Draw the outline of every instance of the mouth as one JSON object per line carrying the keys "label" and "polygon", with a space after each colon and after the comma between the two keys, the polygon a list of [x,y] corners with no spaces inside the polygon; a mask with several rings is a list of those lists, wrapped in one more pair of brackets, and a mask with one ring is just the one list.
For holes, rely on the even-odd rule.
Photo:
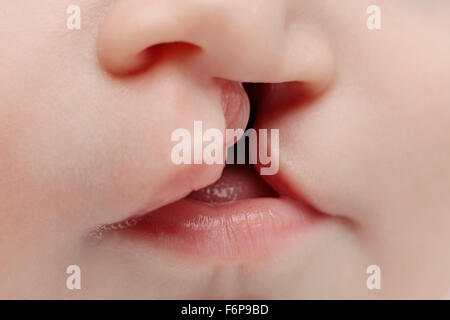
{"label": "mouth", "polygon": [[[196,259],[216,259],[228,260],[262,258],[275,255],[298,241],[325,216],[303,200],[295,199],[279,188],[275,189],[269,184],[279,187],[283,179],[280,173],[270,177],[270,184],[257,173],[258,165],[242,164],[227,164],[219,180],[178,200],[150,212],[115,223],[101,226],[95,234],[99,238],[106,237],[110,232],[119,233],[133,242],[139,242],[170,252]],[[257,107],[264,93],[259,89],[268,87],[250,84],[244,86],[251,102],[250,117],[247,128],[251,128],[255,121]],[[247,141],[245,146],[247,156],[249,146]]]}

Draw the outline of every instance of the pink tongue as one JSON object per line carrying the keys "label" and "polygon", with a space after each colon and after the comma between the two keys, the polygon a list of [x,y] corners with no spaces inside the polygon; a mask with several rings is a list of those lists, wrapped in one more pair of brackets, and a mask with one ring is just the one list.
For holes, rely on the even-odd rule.
{"label": "pink tongue", "polygon": [[265,183],[251,165],[227,165],[224,170],[221,178],[216,183],[192,193],[187,197],[190,199],[196,200],[213,204],[222,204],[231,202],[242,199],[262,197],[275,197],[276,193]]}

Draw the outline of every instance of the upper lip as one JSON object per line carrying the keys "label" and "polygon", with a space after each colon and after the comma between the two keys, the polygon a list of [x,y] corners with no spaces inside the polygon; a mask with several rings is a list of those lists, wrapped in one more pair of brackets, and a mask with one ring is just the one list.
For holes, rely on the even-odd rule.
{"label": "upper lip", "polygon": [[[284,175],[282,167],[280,167],[280,171],[275,175],[271,176],[261,176],[275,192],[276,191],[279,195],[288,197],[306,205],[318,212],[322,212],[310,203],[301,190],[291,188],[289,182],[291,178]],[[153,202],[151,207],[145,206],[145,205],[138,210],[132,213],[126,218],[114,223],[105,224],[105,226],[111,226],[126,225],[126,222],[132,221],[162,207],[178,201],[188,196],[191,192],[206,186],[202,186],[199,188],[194,188],[172,196],[161,200],[157,203]],[[248,92],[254,108],[255,106],[257,109],[260,105],[277,104],[279,97],[273,98],[270,93],[274,88],[274,84],[245,84],[246,91]],[[298,83],[289,83],[287,84],[280,84],[280,87],[287,85],[288,86],[298,86]],[[298,99],[299,94],[291,94],[291,99],[296,96]],[[197,177],[192,176],[193,182]],[[216,180],[221,179],[218,176]]]}

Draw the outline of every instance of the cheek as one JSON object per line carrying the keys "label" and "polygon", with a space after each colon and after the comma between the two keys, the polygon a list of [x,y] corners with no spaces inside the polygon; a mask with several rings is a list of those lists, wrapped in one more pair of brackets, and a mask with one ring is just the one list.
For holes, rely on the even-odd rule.
{"label": "cheek", "polygon": [[[419,10],[410,4],[402,3],[387,11],[385,30],[367,45],[372,54],[366,54],[365,62],[370,66],[365,73],[367,80],[360,79],[363,86],[361,98],[365,98],[366,112],[371,117],[372,141],[366,141],[374,150],[373,156],[376,161],[372,166],[371,183],[378,186],[383,200],[377,204],[379,211],[392,212],[395,207],[406,216],[411,212],[416,212],[424,216],[441,213],[440,208],[449,204],[443,190],[450,188],[450,136],[448,130],[450,123],[450,93],[446,85],[450,82],[450,42],[446,41],[450,31],[450,22],[435,11]],[[363,65],[357,65],[360,73],[365,70]]]}
{"label": "cheek", "polygon": [[[0,133],[9,156],[3,159],[0,169],[5,178],[5,197],[10,206],[8,212],[30,211],[30,206],[37,208],[46,215],[52,215],[81,228],[91,227],[96,224],[118,221],[138,211],[165,188],[180,190],[191,188],[192,179],[185,175],[195,175],[195,183],[201,183],[220,172],[221,166],[209,166],[207,171],[201,164],[189,170],[173,164],[171,158],[173,144],[170,140],[172,131],[179,128],[191,130],[195,120],[202,119],[205,127],[224,128],[225,124],[220,102],[219,90],[210,82],[201,87],[174,73],[173,66],[166,66],[154,71],[152,77],[144,77],[124,86],[112,80],[105,80],[101,74],[82,75],[84,70],[68,72],[67,68],[56,74],[41,88],[42,92],[29,105],[9,109],[10,123],[17,127]],[[61,79],[67,79],[67,73],[82,81],[58,88]],[[14,202],[11,187],[15,183],[22,197],[29,199],[25,204],[18,197]],[[89,217],[90,221],[78,218],[83,215]]]}
{"label": "cheek", "polygon": [[[296,184],[314,204],[326,212],[352,217],[366,222],[379,220],[393,212],[404,216],[414,212],[440,215],[439,207],[448,205],[444,191],[450,187],[450,136],[447,129],[450,125],[450,92],[446,86],[450,81],[450,64],[450,43],[444,40],[448,36],[450,23],[445,20],[433,21],[433,17],[422,18],[406,4],[402,6],[384,5],[383,30],[373,32],[365,29],[347,22],[353,30],[361,30],[350,35],[339,35],[343,42],[354,45],[336,48],[340,69],[339,77],[327,93],[307,107],[299,106],[289,111],[289,116],[277,115],[270,120],[270,127],[280,128],[280,156],[281,168],[286,174],[298,177]],[[348,17],[346,21],[356,21]]]}

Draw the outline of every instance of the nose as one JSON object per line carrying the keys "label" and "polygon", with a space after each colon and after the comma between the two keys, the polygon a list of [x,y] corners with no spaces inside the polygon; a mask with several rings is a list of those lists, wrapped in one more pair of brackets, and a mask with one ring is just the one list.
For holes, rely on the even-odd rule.
{"label": "nose", "polygon": [[168,1],[148,0],[119,0],[107,16],[101,28],[98,43],[98,55],[101,65],[111,73],[121,75],[145,70],[158,61],[166,61],[170,59],[182,60],[197,71],[212,77],[217,77],[244,82],[279,82],[298,81],[322,84],[330,79],[333,73],[333,57],[324,37],[313,24],[300,21],[302,15],[292,14],[302,8],[296,1],[278,0],[172,0]]}

